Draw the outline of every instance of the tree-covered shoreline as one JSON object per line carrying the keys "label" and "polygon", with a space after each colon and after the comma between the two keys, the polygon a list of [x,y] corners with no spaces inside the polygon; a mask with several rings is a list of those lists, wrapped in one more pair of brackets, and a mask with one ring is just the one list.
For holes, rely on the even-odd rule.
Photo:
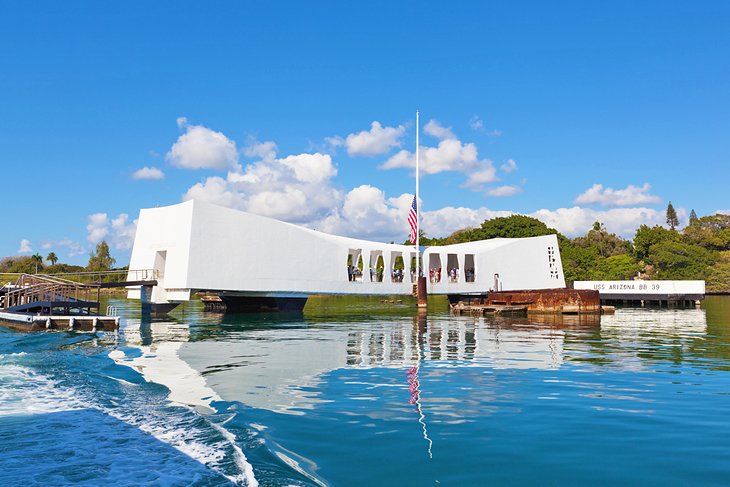
{"label": "tree-covered shoreline", "polygon": [[677,231],[678,223],[676,213],[670,203],[667,209],[667,223],[669,227],[641,225],[636,231],[633,240],[628,240],[610,232],[599,222],[595,222],[585,235],[571,239],[537,219],[522,215],[496,218],[484,221],[480,227],[459,230],[444,238],[421,238],[421,245],[446,245],[495,238],[517,238],[556,234],[558,238],[564,274],[568,287],[576,280],[623,280],[634,279],[683,280],[693,279],[706,281],[706,288],[709,293],[730,293],[730,215],[718,214],[698,218],[693,209],[688,226]]}
{"label": "tree-covered shoreline", "polygon": [[[95,246],[95,251],[90,254],[88,264],[85,266],[67,264],[58,262],[58,257],[52,250],[45,259],[39,253],[29,256],[10,256],[0,259],[0,274],[17,274],[21,273],[32,274],[36,273],[53,274],[59,274],[89,272],[99,272],[115,270],[116,259],[111,256],[108,244],[104,240]],[[118,270],[124,270],[128,267],[123,267]]]}

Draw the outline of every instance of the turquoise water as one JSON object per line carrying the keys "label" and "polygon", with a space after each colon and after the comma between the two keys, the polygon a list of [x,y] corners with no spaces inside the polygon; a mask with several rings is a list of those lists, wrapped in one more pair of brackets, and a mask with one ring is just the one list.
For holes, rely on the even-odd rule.
{"label": "turquoise water", "polygon": [[24,333],[0,328],[0,485],[626,485],[729,485],[730,479],[730,298],[708,297],[703,309],[677,310],[619,309],[614,316],[513,319],[450,316],[442,304],[432,303],[428,317],[415,317],[411,305],[367,300],[322,299],[310,301],[303,315],[222,315],[203,312],[199,303],[190,303],[166,321],[141,322],[136,303],[113,299],[124,319],[119,333]]}

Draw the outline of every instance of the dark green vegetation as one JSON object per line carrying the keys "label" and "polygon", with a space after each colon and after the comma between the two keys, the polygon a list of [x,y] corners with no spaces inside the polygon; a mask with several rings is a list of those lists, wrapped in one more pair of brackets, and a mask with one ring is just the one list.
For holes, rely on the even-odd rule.
{"label": "dark green vegetation", "polygon": [[[39,254],[28,256],[7,257],[0,259],[0,274],[35,273],[53,274],[87,272],[96,272],[113,270],[116,261],[110,254],[110,250],[108,245],[104,240],[96,246],[95,251],[90,254],[88,263],[86,267],[61,263],[58,263],[58,258],[54,252],[50,252],[45,259]],[[12,280],[12,276],[1,276],[3,283]]]}
{"label": "dark green vegetation", "polygon": [[536,219],[528,216],[516,215],[487,220],[479,227],[460,230],[445,238],[421,238],[421,245],[446,245],[500,237],[505,238],[526,237],[557,234],[565,278],[569,285],[576,280],[617,280],[630,279],[638,274],[647,279],[705,279],[708,292],[730,292],[730,215],[717,214],[700,218],[692,211],[689,225],[680,231],[676,229],[678,222],[676,213],[670,203],[667,212],[667,223],[671,229],[658,226],[641,225],[636,231],[633,241],[624,239],[607,231],[601,223],[595,222],[584,236],[570,239]]}

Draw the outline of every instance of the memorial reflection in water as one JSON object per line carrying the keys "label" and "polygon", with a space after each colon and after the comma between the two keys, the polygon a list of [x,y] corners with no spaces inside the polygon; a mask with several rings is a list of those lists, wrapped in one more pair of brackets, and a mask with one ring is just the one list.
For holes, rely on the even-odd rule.
{"label": "memorial reflection in water", "polygon": [[[352,317],[311,320],[302,315],[292,317],[201,315],[188,322],[145,322],[129,320],[124,331],[127,344],[138,347],[140,353],[116,357],[118,361],[135,367],[149,380],[163,384],[171,390],[170,400],[186,404],[208,407],[215,400],[237,401],[250,406],[283,413],[302,414],[322,401],[320,387],[324,375],[341,369],[400,368],[404,370],[404,387],[408,386],[407,371],[426,362],[429,368],[482,368],[486,371],[502,369],[557,369],[571,362],[585,366],[611,366],[629,370],[641,368],[643,362],[674,358],[678,352],[687,356],[706,332],[705,310],[626,310],[609,316],[532,316],[520,319],[440,315],[361,319]],[[654,345],[650,354],[641,344],[648,341]],[[657,343],[669,346],[673,353],[664,353]],[[420,387],[424,387],[424,378],[421,374]]]}

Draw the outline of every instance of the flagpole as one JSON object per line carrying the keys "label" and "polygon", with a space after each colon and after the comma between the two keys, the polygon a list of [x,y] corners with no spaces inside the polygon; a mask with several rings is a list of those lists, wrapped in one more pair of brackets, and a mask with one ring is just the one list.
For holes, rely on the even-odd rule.
{"label": "flagpole", "polygon": [[417,109],[416,116],[416,192],[415,196],[416,200],[416,242],[415,246],[416,254],[416,271],[417,283],[420,284],[418,279],[420,276],[420,254],[419,250],[420,228],[420,212],[419,189],[419,122],[419,112]]}
{"label": "flagpole", "polygon": [[427,306],[426,278],[421,276],[420,270],[422,265],[420,253],[420,197],[419,186],[420,182],[419,165],[420,160],[419,133],[419,113],[417,110],[416,115],[416,193],[415,197],[416,203],[416,268],[417,290],[417,300],[419,310],[425,310]]}

